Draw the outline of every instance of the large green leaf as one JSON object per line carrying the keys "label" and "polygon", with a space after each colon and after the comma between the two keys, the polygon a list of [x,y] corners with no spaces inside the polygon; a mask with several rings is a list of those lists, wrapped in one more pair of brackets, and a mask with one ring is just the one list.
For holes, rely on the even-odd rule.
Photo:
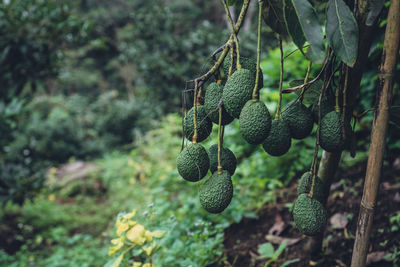
{"label": "large green leaf", "polygon": [[285,23],[283,15],[283,1],[279,0],[263,0],[264,2],[263,4],[262,15],[264,22],[275,32],[283,36],[287,36],[287,32]]}
{"label": "large green leaf", "polygon": [[318,64],[323,62],[325,54],[325,49],[323,43],[323,36],[321,27],[319,23],[315,12],[311,4],[306,0],[285,0],[284,11],[284,17],[287,29],[287,30],[293,41],[302,52],[303,50],[303,46],[306,41],[311,45],[306,55],[310,60]]}
{"label": "large green leaf", "polygon": [[328,43],[334,51],[335,55],[348,65],[352,67],[356,61],[358,49],[358,28],[357,23],[352,13],[349,8],[344,2],[343,0],[331,0],[328,2],[326,16],[327,16],[326,31]]}

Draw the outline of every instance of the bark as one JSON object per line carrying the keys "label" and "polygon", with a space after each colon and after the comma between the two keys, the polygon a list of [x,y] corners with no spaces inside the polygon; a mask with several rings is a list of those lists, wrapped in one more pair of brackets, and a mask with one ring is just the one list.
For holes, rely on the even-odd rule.
{"label": "bark", "polygon": [[386,135],[388,126],[389,112],[393,88],[393,80],[399,47],[400,31],[400,0],[392,0],[390,5],[385,36],[384,45],[379,75],[376,104],[372,129],[368,161],[363,193],[357,227],[356,239],[354,244],[351,267],[360,267],[365,266],[374,213],[379,185],[379,183],[385,148]]}
{"label": "bark", "polygon": [[[346,119],[349,120],[353,111],[354,106],[356,102],[356,97],[359,90],[364,68],[368,59],[368,55],[374,35],[376,32],[376,21],[370,27],[365,24],[368,14],[368,12],[373,1],[371,0],[359,0],[354,8],[355,10],[355,16],[358,24],[359,32],[358,54],[356,62],[353,68],[349,68],[349,80],[347,92],[347,96]],[[323,150],[323,156],[320,162],[318,176],[324,181],[327,193],[323,204],[325,205],[329,194],[329,189],[335,175],[341,156],[341,152],[337,153],[330,153]],[[319,235],[310,238],[310,245],[309,243],[311,258],[312,261],[317,261],[321,258],[322,243],[324,235],[324,230]]]}

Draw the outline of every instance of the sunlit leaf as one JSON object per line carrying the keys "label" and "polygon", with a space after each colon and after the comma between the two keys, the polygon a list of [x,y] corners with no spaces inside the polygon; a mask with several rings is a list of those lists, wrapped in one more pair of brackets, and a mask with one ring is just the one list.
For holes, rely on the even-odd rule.
{"label": "sunlit leaf", "polygon": [[123,259],[124,255],[124,253],[122,253],[118,258],[117,257],[115,261],[114,261],[110,267],[119,267],[119,266],[121,263]]}
{"label": "sunlit leaf", "polygon": [[306,54],[309,59],[315,63],[320,64],[323,62],[325,55],[325,49],[323,43],[323,37],[322,30],[315,12],[311,4],[306,0],[285,0],[284,11],[284,16],[287,29],[293,41],[301,51],[303,51],[303,47],[306,41],[310,44],[310,47]]}
{"label": "sunlit leaf", "polygon": [[358,28],[357,23],[351,11],[348,7],[343,0],[331,0],[328,2],[326,16],[327,16],[326,31],[328,44],[330,45],[334,52],[343,62],[352,67],[355,63],[357,57],[358,49]]}
{"label": "sunlit leaf", "polygon": [[143,245],[146,240],[145,235],[146,230],[145,229],[142,225],[138,224],[137,224],[128,231],[126,235],[126,238],[132,242],[138,245]]}

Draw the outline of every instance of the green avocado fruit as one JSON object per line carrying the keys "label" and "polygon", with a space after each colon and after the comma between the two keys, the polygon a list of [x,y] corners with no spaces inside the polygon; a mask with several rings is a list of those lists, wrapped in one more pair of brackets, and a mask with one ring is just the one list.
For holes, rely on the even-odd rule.
{"label": "green avocado fruit", "polygon": [[232,75],[227,81],[224,87],[222,95],[222,99],[226,110],[231,116],[235,118],[239,118],[241,110],[247,101],[251,99],[254,86],[254,80],[252,75],[250,71],[246,69],[242,69],[235,71]]}
{"label": "green avocado fruit", "polygon": [[200,144],[195,144],[191,143],[185,147],[177,157],[177,167],[178,171],[182,178],[186,180],[191,182],[195,182],[199,181],[204,178],[208,171],[210,162],[206,149]]}
{"label": "green avocado fruit", "polygon": [[[212,82],[206,89],[206,91],[204,101],[204,108],[207,114],[211,121],[217,124],[219,123],[219,104],[222,99],[223,86],[215,82]],[[223,105],[222,106],[222,118],[221,123],[222,125],[226,125],[233,121],[235,119],[229,115],[225,109]]]}
{"label": "green avocado fruit", "polygon": [[230,203],[232,199],[233,195],[233,185],[228,171],[223,170],[221,175],[218,171],[213,174],[202,186],[199,191],[200,202],[203,208],[207,211],[211,213],[220,213],[226,209]]}
{"label": "green avocado fruit", "polygon": [[306,194],[300,194],[294,204],[293,216],[295,224],[299,231],[304,234],[310,236],[315,236],[323,230],[326,223],[327,217],[327,213],[325,209],[321,203],[317,200],[313,198],[309,198]]}
{"label": "green avocado fruit", "polygon": [[[297,191],[298,195],[300,195],[304,193],[309,194],[312,184],[312,176],[310,172],[305,172],[302,176],[298,184]],[[316,175],[315,180],[313,195],[313,198],[319,201],[319,202],[323,202],[325,194],[324,193],[325,191],[324,184],[321,179],[317,176]]]}
{"label": "green avocado fruit", "polygon": [[[242,67],[242,68],[250,70],[252,74],[253,80],[255,81],[256,76],[256,72],[257,60],[254,58],[252,58],[240,57],[240,63]],[[224,61],[223,64],[223,71],[224,77],[227,77],[229,72],[230,60],[230,55],[226,56]],[[259,78],[258,89],[264,88],[263,87],[263,74],[261,68],[259,68]],[[232,72],[233,74],[236,70],[236,58],[235,56],[232,68]]]}
{"label": "green avocado fruit", "polygon": [[311,132],[313,128],[314,123],[311,111],[303,104],[294,100],[293,102],[289,103],[285,109],[282,115],[282,119],[288,124],[292,138],[297,139],[303,139],[308,136]]}
{"label": "green avocado fruit", "polygon": [[[200,105],[201,106],[197,106],[196,121],[197,119],[197,142],[200,142],[204,140],[211,134],[212,128],[212,122],[207,116],[204,106]],[[185,136],[188,140],[192,141],[192,140],[194,133],[194,115],[193,117],[194,111],[194,107],[192,107],[187,113],[184,119],[184,132]]]}
{"label": "green avocado fruit", "polygon": [[[237,160],[234,154],[229,148],[223,147],[222,146],[221,157],[221,165],[223,169],[224,170],[226,170],[230,173],[231,177],[234,173],[236,169],[237,164]],[[218,146],[219,145],[215,144],[209,148],[208,154],[210,159],[210,170],[213,174],[216,170],[217,172],[218,162]]]}
{"label": "green avocado fruit", "polygon": [[241,133],[243,138],[250,144],[256,145],[262,143],[268,136],[270,131],[271,125],[271,119],[270,114],[265,104],[261,101],[257,100],[258,101],[249,100],[245,105],[242,110],[240,114],[239,121],[239,129]]}
{"label": "green avocado fruit", "polygon": [[262,145],[265,151],[269,154],[273,156],[281,156],[285,154],[290,148],[291,144],[291,139],[290,130],[286,122],[282,120],[272,120],[270,132],[268,136],[264,141]]}
{"label": "green avocado fruit", "polygon": [[325,150],[329,152],[338,152],[344,149],[345,141],[343,138],[343,135],[341,118],[341,114],[335,111],[332,111],[327,114],[324,117],[321,121],[320,130],[320,137],[319,142],[321,147]]}

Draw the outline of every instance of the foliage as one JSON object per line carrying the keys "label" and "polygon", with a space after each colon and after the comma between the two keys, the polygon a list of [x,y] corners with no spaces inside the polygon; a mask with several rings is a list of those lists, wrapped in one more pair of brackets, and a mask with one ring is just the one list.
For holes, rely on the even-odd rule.
{"label": "foliage", "polygon": [[80,159],[95,157],[113,148],[134,142],[135,137],[139,136],[152,127],[152,120],[156,115],[155,111],[146,103],[133,101],[121,100],[116,91],[111,91],[100,96],[96,101],[92,102],[86,97],[79,95],[72,95],[68,97],[58,96],[50,97],[46,96],[38,97],[29,103],[24,105],[20,102],[14,101],[7,105],[3,104],[0,117],[1,124],[9,130],[2,139],[2,147],[5,153],[0,156],[1,190],[1,197],[3,201],[13,199],[17,202],[22,203],[25,197],[31,198],[42,186],[44,174],[44,169],[52,163],[64,163],[72,157]]}
{"label": "foliage", "polygon": [[[269,260],[265,263],[265,267],[269,266],[269,264],[277,261],[279,257],[282,253],[287,247],[286,243],[284,242],[282,243],[281,243],[279,247],[275,250],[273,245],[271,243],[267,243],[261,244],[258,248],[258,253],[260,254],[259,258],[265,259]],[[295,259],[288,261],[284,262],[281,266],[288,266],[291,264],[299,261],[299,259]]]}
{"label": "foliage", "polygon": [[2,37],[0,41],[0,98],[7,102],[11,101],[14,96],[19,96],[27,86],[28,91],[37,89],[38,83],[42,83],[48,78],[56,75],[63,60],[65,48],[82,42],[90,28],[90,24],[86,22],[81,21],[78,16],[74,15],[74,6],[67,1],[60,2],[51,0],[17,0],[13,1],[0,1],[0,34]]}

